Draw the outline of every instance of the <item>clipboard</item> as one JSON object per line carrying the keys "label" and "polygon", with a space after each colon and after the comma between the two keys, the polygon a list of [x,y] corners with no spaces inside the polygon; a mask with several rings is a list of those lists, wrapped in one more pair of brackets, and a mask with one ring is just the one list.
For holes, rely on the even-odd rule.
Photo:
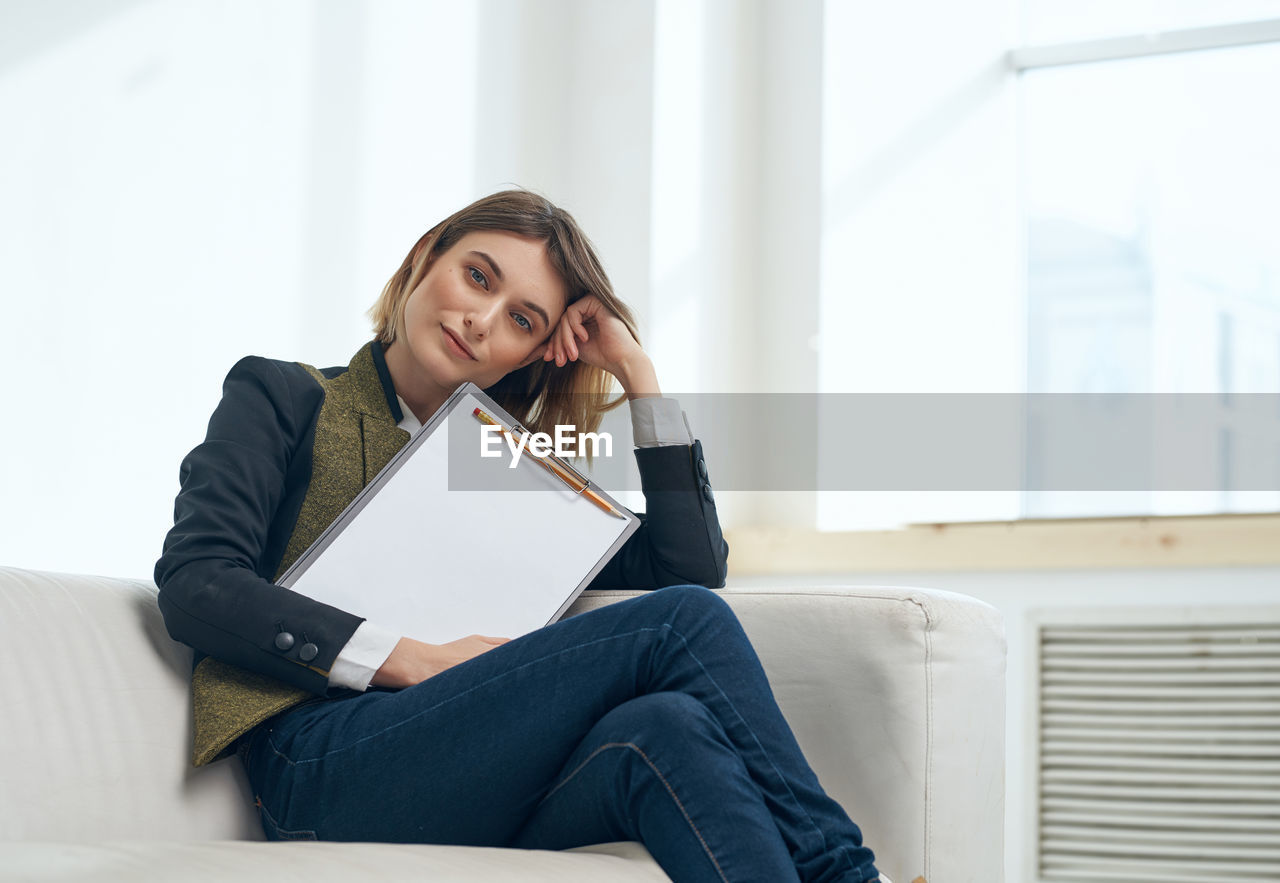
{"label": "clipboard", "polygon": [[591,491],[611,504],[623,517],[608,513],[541,466],[527,449],[516,459],[504,441],[500,456],[481,457],[482,423],[472,412],[478,407],[510,428],[520,425],[475,384],[464,382],[282,576],[277,584],[420,641],[439,644],[476,634],[515,638],[557,621],[639,526],[639,518],[592,484]]}

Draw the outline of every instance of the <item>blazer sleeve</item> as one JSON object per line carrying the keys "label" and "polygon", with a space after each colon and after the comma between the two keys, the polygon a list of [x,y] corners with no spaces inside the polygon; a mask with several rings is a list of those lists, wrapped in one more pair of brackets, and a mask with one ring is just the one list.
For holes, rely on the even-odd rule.
{"label": "blazer sleeve", "polygon": [[[222,399],[211,418],[205,440],[184,459],[180,471],[180,490],[175,503],[175,520],[155,569],[161,611],[170,636],[200,652],[321,695],[326,693],[328,670],[363,619],[273,584],[264,571],[275,563],[263,560],[270,530],[290,479],[290,463],[313,427],[322,392],[310,378],[293,378],[275,361],[250,356],[236,364],[225,379]],[[289,632],[294,641],[280,641],[275,640],[280,632]],[[308,383],[312,391],[308,401],[299,402]]]}
{"label": "blazer sleeve", "polygon": [[713,588],[724,587],[727,574],[728,546],[722,536],[701,443],[695,440],[692,445],[668,445],[635,449],[647,511],[639,516],[642,524],[591,583],[588,589],[653,589],[676,584],[695,584]]}

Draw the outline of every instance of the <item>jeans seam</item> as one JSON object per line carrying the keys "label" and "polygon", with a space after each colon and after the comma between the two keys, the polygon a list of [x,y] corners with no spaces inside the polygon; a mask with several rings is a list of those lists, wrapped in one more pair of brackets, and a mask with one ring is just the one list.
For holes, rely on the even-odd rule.
{"label": "jeans seam", "polygon": [[663,785],[674,803],[695,835],[722,880],[728,883],[728,879],[708,843],[669,782],[643,750],[633,742],[612,742],[603,744],[596,749],[547,793],[539,803],[540,807],[579,773],[595,758],[607,749],[620,748],[630,749],[638,755]]}
{"label": "jeans seam", "polygon": [[255,802],[258,809],[273,829],[279,840],[288,841],[305,840],[318,841],[317,833],[312,829],[285,829],[278,823],[262,801],[260,797],[256,797]]}
{"label": "jeans seam", "polygon": [[794,807],[800,810],[812,830],[817,833],[825,850],[830,848],[826,834],[809,813],[787,782],[786,778],[777,767],[772,758],[761,743],[757,735],[720,686],[691,648],[687,638],[668,623],[663,626],[680,639],[686,652],[696,662],[706,678],[715,688],[719,694],[756,743],[756,747],[768,763],[781,784]]}

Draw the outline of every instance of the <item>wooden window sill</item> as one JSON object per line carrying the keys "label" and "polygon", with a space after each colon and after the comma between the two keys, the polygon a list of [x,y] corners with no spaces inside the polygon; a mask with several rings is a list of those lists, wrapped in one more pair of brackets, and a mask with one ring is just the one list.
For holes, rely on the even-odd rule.
{"label": "wooden window sill", "polygon": [[736,575],[798,574],[886,571],[983,571],[990,570],[1255,566],[1280,565],[1280,513],[1233,515],[1070,519],[911,525],[897,530],[829,532],[771,527],[726,529],[731,572]]}

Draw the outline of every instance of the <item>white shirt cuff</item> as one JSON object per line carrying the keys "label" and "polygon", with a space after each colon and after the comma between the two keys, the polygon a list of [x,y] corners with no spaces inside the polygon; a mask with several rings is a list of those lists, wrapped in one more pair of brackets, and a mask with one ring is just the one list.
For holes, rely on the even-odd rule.
{"label": "white shirt cuff", "polygon": [[364,621],[358,627],[348,642],[339,653],[330,670],[329,686],[346,688],[362,692],[366,690],[373,676],[392,653],[401,636]]}
{"label": "white shirt cuff", "polygon": [[631,413],[634,443],[636,447],[651,447],[667,445],[691,445],[694,439],[685,415],[675,398],[656,396],[647,396],[630,400],[629,404]]}

